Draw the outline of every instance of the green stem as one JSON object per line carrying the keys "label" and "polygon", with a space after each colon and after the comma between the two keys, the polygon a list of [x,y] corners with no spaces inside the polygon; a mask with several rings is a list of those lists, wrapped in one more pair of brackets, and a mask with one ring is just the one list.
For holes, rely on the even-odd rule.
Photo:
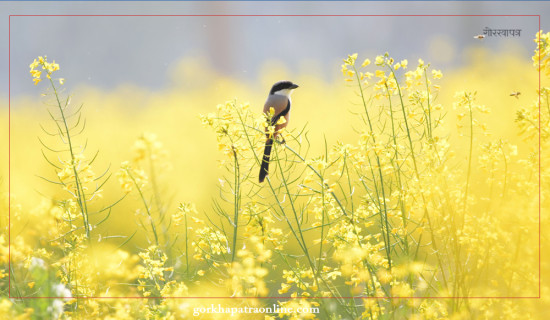
{"label": "green stem", "polygon": [[[406,130],[414,166],[415,172],[416,177],[419,182],[421,181],[413,145],[412,140],[411,134],[408,123],[407,116],[405,109],[405,105],[401,89],[398,83],[396,82],[397,87],[399,96]],[[423,192],[421,192],[423,202],[424,216],[428,222],[428,225],[430,229],[431,238],[439,265],[441,269],[442,277],[446,287],[447,286],[447,282],[445,274],[443,270],[443,265],[437,245],[433,230],[431,219],[427,207],[427,202],[425,196]],[[395,72],[392,67],[388,65],[388,67],[394,78],[396,78]],[[426,69],[423,70],[426,72]]]}
{"label": "green stem", "polygon": [[[155,204],[158,213],[159,223],[162,229],[165,245],[170,243],[169,231],[168,233],[167,227],[164,221],[165,217],[165,213],[160,196],[157,182],[156,173],[154,167],[154,163],[152,157],[152,151],[150,145],[146,143],[147,148],[147,152],[150,170],[151,184],[153,192],[153,197]],[[172,247],[166,249],[171,251]]]}
{"label": "green stem", "polygon": [[428,112],[427,113],[427,126],[429,138],[430,141],[433,141],[432,125],[431,112],[430,93],[428,81],[428,77],[427,72],[424,72],[425,76],[426,85],[427,101],[428,106],[427,107]]}
{"label": "green stem", "polygon": [[[288,196],[291,206],[292,212],[294,216],[296,223],[297,228],[301,241],[303,245],[302,247],[310,265],[312,270],[312,272],[316,273],[313,261],[312,262],[311,257],[303,235],[300,219],[298,218],[297,211],[294,201],[291,194],[281,166],[277,165],[279,169],[281,174],[281,178],[283,179],[282,184],[286,191],[286,195]],[[278,152],[277,148],[274,148],[276,153],[277,161],[278,163],[279,159]],[[316,282],[318,286],[318,279],[316,278]]]}
{"label": "green stem", "polygon": [[156,227],[154,223],[154,220],[151,214],[149,207],[142,191],[137,182],[132,174],[131,175],[130,169],[126,169],[127,172],[129,176],[133,182],[140,196],[145,208],[149,218],[151,227],[154,234],[156,246],[159,247],[158,235],[157,234]]}
{"label": "green stem", "polygon": [[186,251],[185,255],[186,259],[186,270],[187,280],[189,280],[189,259],[188,238],[188,223],[187,212],[185,215],[185,247]]}
{"label": "green stem", "polygon": [[70,133],[64,112],[63,108],[61,104],[57,90],[54,84],[52,79],[50,78],[50,83],[54,91],[57,103],[63,122],[67,139],[69,145],[69,149],[71,157],[71,164],[75,178],[75,182],[77,189],[77,201],[79,205],[83,219],[87,240],[91,243],[91,238],[89,222],[88,218],[87,205],[84,192],[76,166],[76,164],[72,142]]}
{"label": "green stem", "polygon": [[471,170],[472,157],[473,149],[473,115],[471,101],[469,101],[469,105],[470,125],[470,138],[469,153],[468,160],[467,179],[465,188],[465,192],[463,206],[463,213],[465,214],[467,206],[469,189]]}
{"label": "green stem", "polygon": [[[399,163],[399,154],[397,141],[397,137],[398,133],[396,132],[394,115],[393,114],[393,107],[392,100],[390,97],[390,93],[389,88],[387,84],[385,84],[386,91],[388,95],[388,99],[389,103],[392,128],[392,134],[394,146],[394,155],[395,159],[393,164],[395,169],[397,172],[397,179],[399,191],[399,205],[401,212],[401,218],[403,225],[404,230],[407,230],[407,215],[404,202],[403,193],[403,187],[401,177],[402,173],[400,164]],[[403,240],[405,249],[405,254],[408,258],[410,253],[409,247],[408,238],[406,234]],[[412,289],[413,283],[412,275],[409,275],[408,280]]]}
{"label": "green stem", "polygon": [[234,177],[235,181],[234,204],[234,208],[233,231],[233,240],[232,255],[231,262],[233,262],[235,258],[237,241],[238,226],[238,222],[240,205],[240,178],[239,180],[240,173],[240,169],[236,151],[233,148],[233,153],[235,165]]}
{"label": "green stem", "polygon": [[[380,183],[380,190],[382,194],[383,210],[381,205],[379,205],[381,224],[381,229],[383,234],[385,245],[385,249],[389,267],[390,272],[392,268],[391,247],[391,243],[389,225],[387,214],[387,207],[385,193],[384,181],[383,174],[381,168],[381,164],[379,155],[374,151],[376,158]],[[374,135],[374,131],[371,119],[368,110],[364,93],[358,73],[354,65],[353,67],[356,78],[360,92],[360,95],[370,130],[372,136],[373,144],[376,145],[376,139]],[[376,197],[379,199],[376,201],[380,202],[380,197]],[[373,182],[375,180],[373,174]],[[386,230],[384,233],[384,227]]]}

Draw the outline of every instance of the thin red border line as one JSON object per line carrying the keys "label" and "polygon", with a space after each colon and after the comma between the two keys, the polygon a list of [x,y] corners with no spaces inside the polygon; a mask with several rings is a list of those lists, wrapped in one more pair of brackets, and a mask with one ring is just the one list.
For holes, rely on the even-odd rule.
{"label": "thin red border line", "polygon": [[[539,223],[539,240],[538,238],[539,252],[538,270],[539,275],[538,279],[539,285],[538,296],[532,297],[528,296],[524,297],[500,297],[488,296],[466,297],[359,297],[252,297],[12,297],[11,294],[11,17],[119,17],[231,17],[488,17],[538,17],[538,33],[541,29],[541,15],[222,15],[208,15],[201,14],[197,15],[9,15],[9,49],[8,86],[9,90],[8,95],[8,164],[8,261],[9,282],[8,293],[8,298],[27,299],[338,299],[336,298],[345,299],[541,299],[541,147],[541,99],[539,94],[539,120],[539,161],[538,165],[539,169],[539,213],[538,217]],[[541,54],[539,49],[539,93],[541,87],[541,81],[540,62]]]}

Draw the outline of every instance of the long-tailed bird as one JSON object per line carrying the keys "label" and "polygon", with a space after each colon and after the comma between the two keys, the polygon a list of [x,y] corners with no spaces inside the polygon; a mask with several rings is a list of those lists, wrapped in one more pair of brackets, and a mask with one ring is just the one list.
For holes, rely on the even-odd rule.
{"label": "long-tailed bird", "polygon": [[[281,129],[287,126],[290,116],[291,102],[290,95],[294,89],[298,88],[298,86],[290,81],[279,81],[274,84],[271,89],[263,109],[264,114],[269,115],[272,107],[274,112],[270,122],[271,126],[275,126],[275,130],[273,134],[267,133],[266,136],[267,138],[259,175],[259,183],[263,182],[269,171],[269,164],[271,151],[274,140],[278,135]],[[280,124],[277,124],[281,117],[284,117],[286,121]]]}

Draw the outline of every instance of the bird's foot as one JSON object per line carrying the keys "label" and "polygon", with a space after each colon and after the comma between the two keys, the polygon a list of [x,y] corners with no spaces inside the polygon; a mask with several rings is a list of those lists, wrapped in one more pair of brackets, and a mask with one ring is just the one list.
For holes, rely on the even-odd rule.
{"label": "bird's foot", "polygon": [[278,139],[275,139],[276,142],[282,145],[285,145],[286,143],[286,141],[282,135],[280,135],[276,138]]}

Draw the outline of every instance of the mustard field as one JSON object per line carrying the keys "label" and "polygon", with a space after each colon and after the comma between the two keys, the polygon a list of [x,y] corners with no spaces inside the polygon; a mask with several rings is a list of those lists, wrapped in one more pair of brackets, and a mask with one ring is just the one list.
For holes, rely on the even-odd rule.
{"label": "mustard field", "polygon": [[[172,71],[171,85],[156,91],[127,84],[108,90],[79,85],[69,92],[64,86],[79,79],[63,79],[63,64],[84,62],[55,61],[55,57],[41,56],[30,62],[28,81],[36,84],[36,95],[12,97],[10,111],[2,113],[2,121],[9,124],[9,177],[7,156],[2,157],[2,208],[0,238],[0,314],[2,319],[252,319],[544,319],[548,305],[549,285],[540,281],[550,274],[545,255],[550,170],[546,160],[550,143],[550,33],[538,33],[528,56],[520,50],[495,53],[479,48],[469,49],[465,67],[446,70],[416,57],[393,57],[390,52],[370,57],[352,53],[330,68],[341,71],[330,83],[312,73],[293,73],[279,64],[269,62],[254,87],[217,74],[202,61],[185,59]],[[258,175],[267,133],[275,130],[261,110],[270,86],[280,79],[290,79],[301,86],[292,95],[292,114],[288,125],[281,133],[285,140],[274,144],[268,178],[259,184]],[[2,131],[1,147],[8,151],[8,130]]]}

